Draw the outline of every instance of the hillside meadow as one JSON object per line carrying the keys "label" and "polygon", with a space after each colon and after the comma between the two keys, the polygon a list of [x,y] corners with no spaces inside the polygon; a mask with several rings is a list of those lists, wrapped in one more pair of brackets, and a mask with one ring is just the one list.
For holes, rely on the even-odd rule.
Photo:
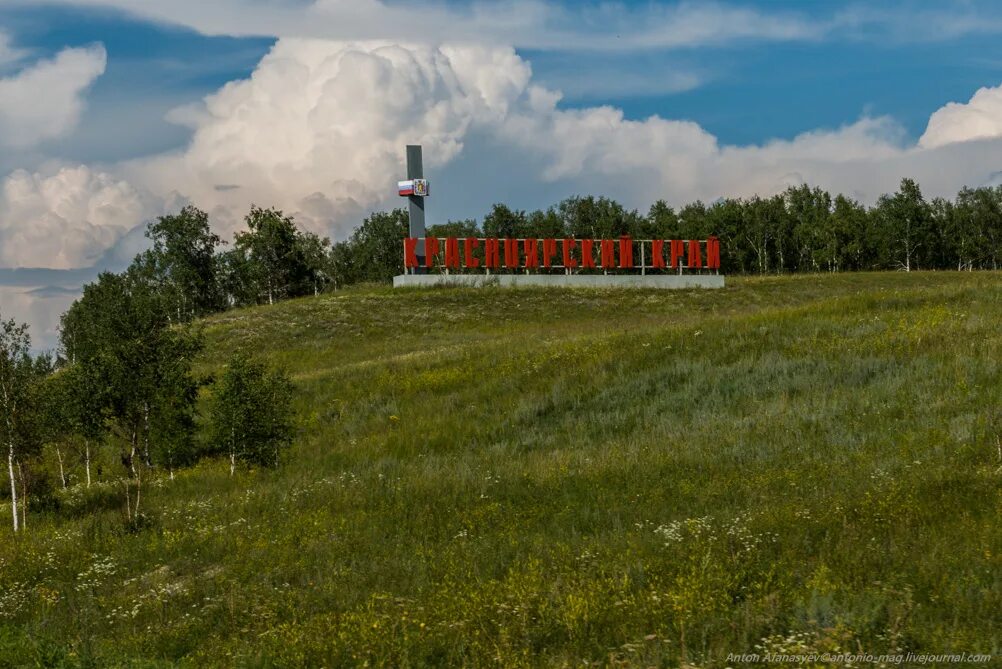
{"label": "hillside meadow", "polygon": [[298,435],[280,468],[229,471],[228,462],[208,460],[171,478],[161,473],[144,491],[145,527],[126,530],[116,454],[106,455],[101,482],[60,492],[57,505],[28,514],[28,530],[17,537],[0,526],[0,666],[115,667],[555,666],[726,667],[728,653],[831,651],[1002,654],[1002,273],[862,273],[731,280],[722,291],[475,289],[403,290],[363,288],[216,315],[202,322],[207,343],[198,373],[212,375],[233,352],[243,351],[288,371],[295,382]]}

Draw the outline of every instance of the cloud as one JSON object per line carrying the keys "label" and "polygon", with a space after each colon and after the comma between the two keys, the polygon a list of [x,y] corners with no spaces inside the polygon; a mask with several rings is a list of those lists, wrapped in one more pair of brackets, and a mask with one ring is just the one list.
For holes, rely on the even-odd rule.
{"label": "cloud", "polygon": [[48,176],[20,170],[8,175],[0,184],[0,266],[70,269],[90,266],[123,239],[129,231],[143,222],[157,209],[154,198],[140,193],[126,182],[83,165],[73,168],[65,167]]}
{"label": "cloud", "polygon": [[830,20],[830,33],[835,36],[854,38],[869,38],[884,43],[931,43],[947,41],[973,35],[988,35],[1002,32],[1002,15],[998,14],[998,5],[974,0],[964,0],[960,2],[944,2],[932,3],[930,7],[917,6],[915,2],[854,4],[837,10]]}
{"label": "cloud", "polygon": [[[248,79],[229,83],[196,108],[189,106],[175,116],[194,129],[192,143],[183,152],[130,163],[126,169],[134,183],[160,195],[175,190],[211,211],[226,237],[236,228],[250,203],[279,206],[315,231],[343,238],[368,210],[395,205],[393,185],[403,172],[403,145],[423,143],[428,171],[440,176],[435,195],[464,200],[458,193],[481,192],[482,206],[498,196],[490,189],[500,173],[507,193],[547,193],[550,198],[581,192],[604,193],[641,208],[659,197],[678,204],[696,199],[773,194],[795,182],[821,185],[869,201],[895,188],[902,175],[922,177],[928,193],[948,195],[966,183],[981,184],[1002,166],[983,142],[959,151],[927,143],[909,145],[903,128],[892,119],[864,117],[843,127],[810,131],[789,140],[742,146],[723,145],[696,122],[658,117],[634,121],[612,106],[564,109],[559,94],[533,82],[530,65],[510,47],[455,45],[439,46],[281,39]],[[943,132],[958,133],[964,124],[959,117],[943,118]],[[983,113],[999,121],[1002,114],[986,108]],[[452,210],[453,215],[474,216],[481,212]]]}
{"label": "cloud", "polygon": [[0,70],[9,65],[17,62],[25,56],[25,51],[12,46],[10,38],[8,34],[0,29]]}
{"label": "cloud", "polygon": [[29,323],[33,350],[38,352],[55,350],[58,346],[59,338],[59,328],[61,316],[82,292],[77,290],[47,291],[45,287],[25,288],[0,285],[0,318],[7,319],[12,318],[19,322]]}
{"label": "cloud", "polygon": [[27,148],[44,140],[61,137],[75,127],[83,110],[83,93],[106,69],[106,53],[101,45],[65,49],[50,60],[40,61],[14,75],[0,79],[0,147]]}
{"label": "cloud", "polygon": [[662,97],[695,89],[716,76],[706,64],[690,62],[692,58],[680,58],[658,51],[649,54],[569,53],[538,53],[532,57],[533,68],[541,73],[535,77],[536,82],[562,94],[564,99],[577,102],[614,99]]}
{"label": "cloud", "polygon": [[986,87],[978,90],[967,103],[951,102],[935,112],[930,118],[925,132],[919,140],[919,145],[925,148],[933,148],[953,143],[1002,137],[1002,85],[992,88]]}
{"label": "cloud", "polygon": [[280,40],[247,80],[232,82],[207,99],[200,110],[187,109],[174,115],[196,128],[188,150],[137,164],[134,170],[152,190],[162,183],[215,210],[226,232],[234,229],[249,202],[279,206],[322,232],[346,233],[365,210],[382,203],[400,172],[402,146],[416,142],[426,146],[427,164],[432,169],[450,162],[464,147],[465,138],[474,124],[500,124],[529,83],[530,67],[509,48],[449,47],[407,47],[386,43],[337,43],[313,40]]}
{"label": "cloud", "polygon": [[211,3],[189,0],[156,3],[145,0],[62,0],[66,4],[117,8],[144,18],[183,25],[210,35],[304,37],[338,40],[381,40],[434,43],[442,41],[505,44],[520,48],[619,51],[658,48],[681,48],[705,45],[717,45],[738,40],[760,40],[781,41],[821,38],[828,24],[811,20],[798,13],[779,11],[765,13],[755,9],[712,2],[652,3],[636,6],[618,2],[563,3],[540,0],[506,0],[460,5],[446,2],[390,3],[379,0],[332,0],[261,2],[250,0],[217,0]]}
{"label": "cloud", "polygon": [[[730,44],[739,41],[815,41],[825,39],[866,39],[881,42],[936,42],[970,35],[1002,33],[1002,16],[995,5],[972,0],[921,8],[912,3],[886,3],[878,8],[859,2],[836,8],[811,6],[808,11],[762,10],[742,4],[715,2],[577,2],[550,0],[485,0],[469,3],[440,1],[407,2],[380,0],[235,0],[151,2],[147,0],[58,0],[61,4],[119,9],[139,17],[188,27],[207,35],[297,37],[339,40],[380,40],[433,43],[448,41],[513,45],[520,49],[634,52],[647,49],[679,49]],[[22,2],[26,0],[0,0],[0,4]]]}

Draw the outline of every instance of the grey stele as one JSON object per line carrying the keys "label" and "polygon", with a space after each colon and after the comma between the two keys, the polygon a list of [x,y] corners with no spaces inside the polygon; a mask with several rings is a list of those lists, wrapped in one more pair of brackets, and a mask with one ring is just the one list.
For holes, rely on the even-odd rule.
{"label": "grey stele", "polygon": [[[419,266],[423,266],[425,257],[425,244],[424,240],[426,236],[425,219],[425,198],[417,195],[409,195],[409,235],[412,239],[416,238],[420,240],[417,245],[416,254]],[[422,145],[406,145],[407,176],[408,180],[423,179]]]}

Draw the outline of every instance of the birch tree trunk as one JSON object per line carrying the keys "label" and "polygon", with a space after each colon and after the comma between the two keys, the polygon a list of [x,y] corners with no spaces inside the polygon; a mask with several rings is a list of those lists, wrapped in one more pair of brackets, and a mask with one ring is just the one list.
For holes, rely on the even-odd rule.
{"label": "birch tree trunk", "polygon": [[11,500],[13,520],[13,530],[16,534],[20,529],[18,513],[18,502],[16,488],[16,483],[14,469],[14,445],[12,441],[9,444],[8,464],[11,495]]}
{"label": "birch tree trunk", "polygon": [[123,483],[125,490],[125,495],[127,506],[127,520],[131,522],[132,518],[131,505],[131,493],[129,489],[129,480],[125,479]]}
{"label": "birch tree trunk", "polygon": [[21,484],[22,496],[20,505],[21,511],[21,529],[22,531],[26,530],[26,514],[28,503],[28,488],[26,484],[20,461],[18,462],[17,467],[18,478]]}
{"label": "birch tree trunk", "polygon": [[131,435],[131,450],[129,462],[130,473],[134,479],[136,475],[135,459],[137,447],[137,431],[134,426]]}
{"label": "birch tree trunk", "polygon": [[14,409],[11,405],[10,397],[6,383],[3,383],[3,395],[5,412],[5,420],[7,428],[7,434],[9,450],[8,457],[8,465],[11,495],[11,500],[13,520],[13,532],[19,531],[18,505],[14,467],[15,448],[14,441],[14,429],[12,417]]}
{"label": "birch tree trunk", "polygon": [[63,459],[61,454],[61,450],[57,446],[56,450],[57,458],[59,466],[59,470],[61,479],[62,487],[65,490],[67,486],[63,463]]}
{"label": "birch tree trunk", "polygon": [[140,475],[141,469],[141,465],[137,470],[136,481],[136,496],[135,503],[133,508],[135,517],[138,519],[139,514],[139,510],[141,489],[141,479]]}
{"label": "birch tree trunk", "polygon": [[91,485],[90,455],[89,441],[85,439],[85,458],[86,480],[88,489]]}
{"label": "birch tree trunk", "polygon": [[149,447],[149,404],[144,402],[144,416],[143,439],[143,460],[148,467],[152,466]]}

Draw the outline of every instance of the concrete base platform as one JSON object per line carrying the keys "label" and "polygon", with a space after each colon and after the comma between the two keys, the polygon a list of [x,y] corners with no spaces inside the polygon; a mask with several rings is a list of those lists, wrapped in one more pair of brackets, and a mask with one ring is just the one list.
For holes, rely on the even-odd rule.
{"label": "concrete base platform", "polygon": [[476,274],[408,274],[395,276],[393,282],[394,288],[409,287],[460,286],[467,287],[500,286],[518,287],[524,286],[600,288],[642,288],[665,289],[720,288],[725,287],[725,277],[721,275],[685,275],[669,274],[635,275],[594,275],[576,274],[572,275],[516,274],[494,274],[490,275]]}

